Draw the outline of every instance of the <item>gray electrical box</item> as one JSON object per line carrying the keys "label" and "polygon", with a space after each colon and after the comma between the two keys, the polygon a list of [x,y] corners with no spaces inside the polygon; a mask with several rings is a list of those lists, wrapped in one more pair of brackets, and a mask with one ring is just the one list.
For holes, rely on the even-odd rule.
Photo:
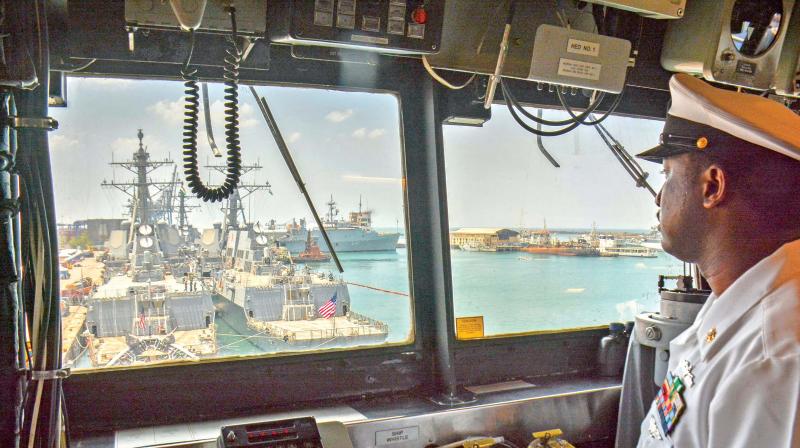
{"label": "gray electrical box", "polygon": [[589,33],[571,29],[549,25],[541,25],[537,30],[534,44],[530,71],[528,79],[536,81],[615,93],[621,92],[624,86],[631,45],[627,40]]}
{"label": "gray electrical box", "polygon": [[664,40],[661,63],[666,70],[702,75],[705,79],[726,84],[760,90],[768,90],[773,82],[795,0],[696,0],[687,2],[683,19],[670,22]]}
{"label": "gray electrical box", "polygon": [[[496,66],[506,18],[508,14],[509,2],[505,0],[450,0],[445,3],[444,20],[440,51],[436,54],[427,55],[427,59],[434,68],[485,74],[493,74]],[[521,1],[516,3],[509,40],[509,44],[502,72],[502,76],[524,79],[529,75],[536,28],[543,23],[558,24],[557,9],[552,7],[545,8],[537,2]],[[574,28],[583,28],[590,30],[595,26],[591,14],[575,14]]]}

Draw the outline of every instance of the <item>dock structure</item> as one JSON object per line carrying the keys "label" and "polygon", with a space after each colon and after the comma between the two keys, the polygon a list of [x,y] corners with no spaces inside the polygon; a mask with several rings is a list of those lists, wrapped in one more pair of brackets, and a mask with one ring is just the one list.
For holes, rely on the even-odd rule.
{"label": "dock structure", "polygon": [[84,326],[88,310],[88,307],[76,305],[70,306],[63,305],[67,314],[62,316],[62,358],[67,365],[79,356],[85,347],[83,340],[84,336],[82,334],[85,328]]}
{"label": "dock structure", "polygon": [[519,242],[519,232],[505,228],[462,228],[450,233],[450,243],[453,248],[458,248],[468,250],[495,251],[501,250],[506,250]]}
{"label": "dock structure", "polygon": [[104,279],[105,263],[98,261],[94,258],[88,257],[74,264],[68,269],[69,277],[62,282],[64,285],[79,281],[83,278],[87,278],[91,279],[94,285],[100,285],[104,283]]}

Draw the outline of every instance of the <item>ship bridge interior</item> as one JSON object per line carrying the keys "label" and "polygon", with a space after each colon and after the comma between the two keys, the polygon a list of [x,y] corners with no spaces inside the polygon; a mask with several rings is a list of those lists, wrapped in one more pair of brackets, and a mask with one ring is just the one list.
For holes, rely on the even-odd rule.
{"label": "ship bridge interior", "polygon": [[[707,293],[696,269],[663,252],[653,231],[660,168],[631,156],[656,144],[670,103],[669,82],[674,72],[690,73],[723,88],[768,97],[796,112],[800,109],[800,3],[789,0],[636,0],[0,0],[0,230],[0,445],[6,447],[414,447],[635,446],[642,417],[655,392],[673,326],[658,327],[664,301],[697,308]],[[87,223],[104,218],[103,243],[83,242],[66,218]],[[369,217],[365,225],[325,226],[348,215]],[[295,204],[284,214],[275,211],[283,202]],[[383,237],[388,248],[368,246]]]}

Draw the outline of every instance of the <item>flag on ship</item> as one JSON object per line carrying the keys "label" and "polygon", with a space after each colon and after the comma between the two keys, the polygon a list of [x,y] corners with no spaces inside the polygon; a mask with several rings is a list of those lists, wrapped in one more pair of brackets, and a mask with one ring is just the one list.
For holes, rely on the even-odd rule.
{"label": "flag on ship", "polygon": [[137,323],[137,325],[140,329],[144,330],[145,328],[145,317],[144,313],[140,313],[139,315],[139,319]]}
{"label": "flag on ship", "polygon": [[335,292],[331,299],[330,299],[321,306],[318,311],[321,316],[327,319],[335,316],[336,312],[336,306],[337,296],[338,292]]}

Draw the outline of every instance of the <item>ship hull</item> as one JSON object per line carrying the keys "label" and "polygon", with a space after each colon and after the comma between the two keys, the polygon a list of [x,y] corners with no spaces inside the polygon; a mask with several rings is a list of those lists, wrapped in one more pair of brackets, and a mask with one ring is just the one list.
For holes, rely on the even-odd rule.
{"label": "ship hull", "polygon": [[[113,337],[124,336],[134,333],[134,323],[136,318],[143,310],[136,310],[136,304],[132,298],[126,297],[91,299],[87,302],[89,309],[86,321],[86,327],[95,337]],[[165,299],[166,307],[170,310],[169,315],[172,323],[171,327],[179,331],[185,331],[202,329],[210,327],[214,322],[214,309],[210,292],[205,292],[193,293],[174,293]],[[156,333],[156,328],[144,330]]]}
{"label": "ship hull", "polygon": [[[325,229],[337,253],[346,252],[362,252],[395,251],[400,233],[381,234],[374,231],[359,228],[337,229]],[[298,254],[305,250],[307,235],[304,230],[278,240],[281,245],[285,247],[293,254]],[[320,231],[315,229],[311,235],[317,242],[322,252],[331,252]]]}
{"label": "ship hull", "polygon": [[[354,347],[354,346],[379,344],[386,340],[388,332],[371,334],[348,335],[341,329],[335,332],[332,322],[322,320],[335,334],[327,337],[313,337],[303,339],[284,337],[278,332],[266,331],[265,326],[281,321],[264,321],[249,317],[250,310],[242,307],[220,294],[215,302],[217,310],[217,318],[234,332],[245,338],[247,342],[262,352],[276,352],[300,350]],[[251,296],[250,303],[261,301],[261,308],[271,308],[275,300],[272,295],[255,294]],[[335,319],[344,319],[341,315]]]}
{"label": "ship hull", "polygon": [[562,256],[599,256],[599,252],[595,249],[585,248],[559,247],[538,247],[530,246],[528,247],[523,247],[519,249],[520,251],[537,254],[555,255]]}

